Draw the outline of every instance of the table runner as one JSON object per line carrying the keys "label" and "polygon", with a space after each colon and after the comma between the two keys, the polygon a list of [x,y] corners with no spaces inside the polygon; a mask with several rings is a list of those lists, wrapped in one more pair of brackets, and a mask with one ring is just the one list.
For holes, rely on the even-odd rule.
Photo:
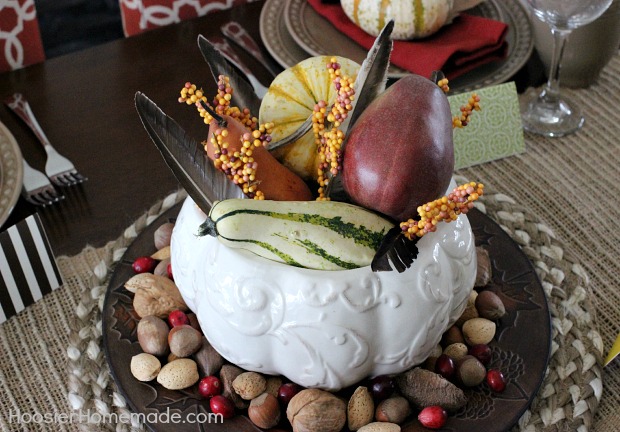
{"label": "table runner", "polygon": [[[480,209],[500,223],[521,246],[536,268],[548,296],[553,320],[553,356],[541,390],[515,430],[540,431],[582,431],[613,432],[620,423],[620,362],[616,361],[603,370],[600,365],[603,347],[609,348],[620,328],[620,293],[617,289],[617,276],[620,272],[620,240],[615,227],[619,214],[613,200],[620,195],[620,146],[617,141],[620,134],[620,86],[617,77],[620,72],[620,58],[618,54],[603,72],[598,84],[587,90],[564,91],[582,106],[588,118],[586,125],[578,134],[560,139],[549,139],[526,134],[526,154],[462,170],[458,174],[472,180],[483,181],[487,186]],[[101,344],[101,310],[107,282],[115,263],[141,230],[157,216],[184,197],[184,192],[176,192],[152,207],[116,240],[100,248],[86,247],[79,255],[57,259],[66,284],[0,327],[0,430],[144,430],[140,424],[104,424],[98,427],[60,416],[79,412],[128,414],[128,408],[109,374]],[[54,425],[39,420],[55,413]]]}

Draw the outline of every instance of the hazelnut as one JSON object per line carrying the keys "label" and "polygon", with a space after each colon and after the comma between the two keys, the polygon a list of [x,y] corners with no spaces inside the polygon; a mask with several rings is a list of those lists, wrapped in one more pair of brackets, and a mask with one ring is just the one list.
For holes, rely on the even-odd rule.
{"label": "hazelnut", "polygon": [[295,395],[289,402],[286,413],[289,421],[293,428],[293,432],[339,432],[344,426],[346,422],[346,414],[347,408],[345,402],[331,393],[323,390],[315,389],[304,389]]}
{"label": "hazelnut", "polygon": [[403,423],[410,414],[411,412],[411,408],[409,402],[403,396],[395,396],[380,402],[376,409],[375,416],[376,420],[382,422],[389,422],[399,424]]}
{"label": "hazelnut", "polygon": [[277,398],[271,394],[265,392],[251,400],[248,410],[248,416],[253,423],[260,428],[267,429],[273,427],[278,423],[279,423],[281,414],[279,404]]}

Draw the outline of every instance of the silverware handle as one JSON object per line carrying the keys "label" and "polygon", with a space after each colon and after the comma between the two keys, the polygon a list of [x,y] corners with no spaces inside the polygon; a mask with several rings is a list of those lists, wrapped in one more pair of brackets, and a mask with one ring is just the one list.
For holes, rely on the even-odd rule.
{"label": "silverware handle", "polygon": [[52,147],[49,141],[35,117],[26,98],[20,93],[16,93],[5,99],[5,103],[14,113],[18,115],[31,130],[43,145],[46,150]]}
{"label": "silverware handle", "polygon": [[214,47],[218,49],[226,60],[241,70],[249,81],[253,88],[257,96],[261,99],[263,98],[268,90],[242,61],[237,55],[232,47],[225,39],[217,37],[215,38],[210,38],[209,40],[213,45]]}
{"label": "silverware handle", "polygon": [[232,40],[251,55],[262,63],[267,70],[274,76],[278,75],[280,72],[273,68],[263,54],[259,46],[247,31],[237,21],[230,21],[222,26],[221,30],[224,35]]}

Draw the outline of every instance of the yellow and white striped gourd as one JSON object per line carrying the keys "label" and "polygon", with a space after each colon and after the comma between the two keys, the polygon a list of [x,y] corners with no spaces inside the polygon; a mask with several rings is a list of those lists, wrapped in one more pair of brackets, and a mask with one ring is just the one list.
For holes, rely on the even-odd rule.
{"label": "yellow and white striped gourd", "polygon": [[279,201],[236,199],[230,199],[214,203],[204,227],[209,227],[201,233],[215,236],[228,247],[245,249],[265,258],[299,267],[323,270],[338,270],[359,268],[370,264],[384,236],[395,225],[389,221],[370,211],[358,206],[336,201]]}
{"label": "yellow and white striped gourd", "polygon": [[[274,79],[261,103],[259,115],[259,123],[273,122],[275,126],[271,134],[273,141],[277,141],[288,136],[299,128],[312,113],[316,103],[322,100],[327,102],[329,107],[335,100],[337,94],[326,67],[332,56],[319,56],[309,58],[282,72]],[[313,132],[310,131],[297,141],[274,151],[274,156],[282,163],[305,180],[317,179],[318,155]],[[355,78],[361,66],[353,61],[342,57],[334,56],[341,65],[342,74]]]}
{"label": "yellow and white striped gourd", "polygon": [[478,4],[482,0],[341,0],[341,4],[346,15],[356,24],[369,34],[376,36],[390,19],[394,19],[395,23],[392,39],[399,40],[421,38],[431,35],[450,22],[459,13]]}

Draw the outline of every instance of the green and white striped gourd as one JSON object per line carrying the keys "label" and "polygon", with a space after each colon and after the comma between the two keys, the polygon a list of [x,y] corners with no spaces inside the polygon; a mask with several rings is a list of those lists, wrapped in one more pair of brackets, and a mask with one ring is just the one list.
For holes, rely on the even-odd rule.
{"label": "green and white striped gourd", "polygon": [[336,270],[351,269],[366,266],[370,264],[385,234],[395,226],[392,222],[364,208],[346,203],[331,201],[279,201],[239,199],[230,199],[214,203],[206,222],[201,226],[201,235],[205,234],[214,235],[224,244],[230,247],[244,249],[266,258],[299,267],[323,270]]}
{"label": "green and white striped gourd", "polygon": [[356,24],[369,34],[377,36],[390,19],[394,19],[395,23],[392,39],[401,40],[420,38],[428,36],[436,32],[444,25],[449,23],[460,12],[470,8],[481,2],[481,0],[341,0],[341,4],[346,15]]}

